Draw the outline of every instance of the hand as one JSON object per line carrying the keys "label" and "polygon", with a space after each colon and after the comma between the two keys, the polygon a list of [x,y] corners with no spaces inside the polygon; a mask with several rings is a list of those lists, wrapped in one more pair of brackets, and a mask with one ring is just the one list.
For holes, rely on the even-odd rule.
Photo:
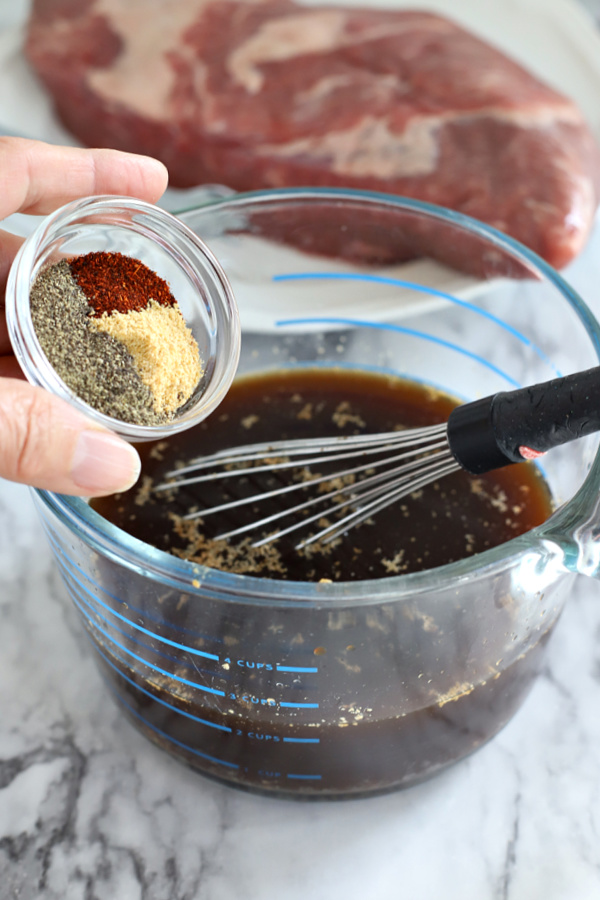
{"label": "hand", "polygon": [[[111,432],[96,425],[63,401],[40,388],[27,384],[11,351],[4,314],[4,296],[8,271],[23,239],[0,230],[0,477],[60,493],[85,496],[100,496],[128,489],[139,477],[140,461],[134,448]],[[47,214],[68,201],[96,194],[121,194],[155,202],[167,187],[167,170],[156,160],[112,150],[58,147],[30,140],[0,137],[0,220],[13,213]]]}

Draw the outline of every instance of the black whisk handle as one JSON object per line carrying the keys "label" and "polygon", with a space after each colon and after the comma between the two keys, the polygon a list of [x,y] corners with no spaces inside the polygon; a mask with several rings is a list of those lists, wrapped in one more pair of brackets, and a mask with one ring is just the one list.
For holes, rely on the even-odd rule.
{"label": "black whisk handle", "polygon": [[453,454],[462,467],[474,475],[540,455],[553,448],[600,430],[600,366],[588,370],[510,392],[502,392],[455,408],[448,419],[448,441]]}

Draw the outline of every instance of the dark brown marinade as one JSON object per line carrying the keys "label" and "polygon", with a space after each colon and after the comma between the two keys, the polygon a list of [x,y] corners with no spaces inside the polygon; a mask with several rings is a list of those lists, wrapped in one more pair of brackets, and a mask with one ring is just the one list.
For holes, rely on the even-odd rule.
{"label": "dark brown marinade", "polygon": [[[93,501],[94,508],[125,531],[158,548],[212,567],[270,578],[305,581],[355,581],[434,568],[499,545],[543,522],[551,512],[551,500],[546,484],[532,465],[523,463],[475,478],[462,471],[397,502],[330,547],[299,554],[293,547],[303,532],[296,532],[267,550],[248,551],[248,541],[238,537],[237,543],[210,543],[214,536],[279,509],[282,500],[273,500],[208,517],[203,522],[183,524],[181,517],[190,510],[279,486],[290,476],[271,473],[184,488],[167,494],[152,494],[152,487],[164,480],[165,472],[195,456],[229,446],[284,438],[386,431],[405,426],[418,427],[445,421],[455,403],[449,396],[423,385],[391,377],[347,370],[297,369],[239,378],[217,411],[197,427],[158,444],[142,445],[142,482],[126,494]],[[319,465],[319,473],[334,471]]]}

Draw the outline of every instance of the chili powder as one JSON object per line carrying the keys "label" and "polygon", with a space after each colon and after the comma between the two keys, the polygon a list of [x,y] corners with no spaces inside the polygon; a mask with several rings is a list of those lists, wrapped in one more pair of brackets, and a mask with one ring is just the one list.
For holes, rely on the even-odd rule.
{"label": "chili powder", "polygon": [[88,253],[69,259],[69,266],[76,282],[84,292],[95,317],[115,312],[126,313],[145,309],[151,299],[161,306],[172,307],[176,302],[166,281],[139,260],[116,252],[105,252],[101,251]]}

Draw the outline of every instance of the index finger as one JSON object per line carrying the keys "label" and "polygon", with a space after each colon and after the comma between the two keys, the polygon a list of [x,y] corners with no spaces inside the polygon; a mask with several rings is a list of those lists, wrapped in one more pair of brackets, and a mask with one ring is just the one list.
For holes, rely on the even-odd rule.
{"label": "index finger", "polygon": [[96,194],[119,194],[132,196],[155,203],[166,188],[168,179],[167,171],[163,164],[152,158],[110,149],[89,149],[57,146],[27,139],[0,136],[0,219],[16,212],[44,215],[71,200]]}

